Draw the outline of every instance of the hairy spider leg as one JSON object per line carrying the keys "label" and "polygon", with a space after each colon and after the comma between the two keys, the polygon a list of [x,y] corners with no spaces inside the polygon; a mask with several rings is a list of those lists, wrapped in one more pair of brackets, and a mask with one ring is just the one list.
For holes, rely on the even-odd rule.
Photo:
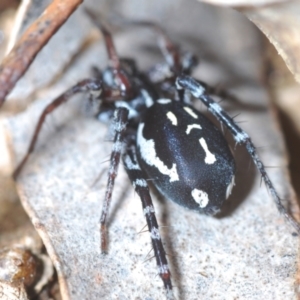
{"label": "hairy spider leg", "polygon": [[[133,21],[132,23],[136,25],[151,27],[161,36],[161,43],[159,43],[160,49],[164,56],[166,61],[176,76],[181,75],[179,74],[184,73],[190,75],[192,69],[198,65],[198,61],[196,57],[189,53],[189,59],[190,59],[189,63],[185,64],[183,55],[180,53],[179,49],[171,40],[163,29],[158,25],[149,21]],[[199,83],[205,87],[208,94],[212,94],[220,97],[228,99],[229,98],[236,102],[240,102],[236,98],[225,90],[219,87],[215,87],[211,86],[203,81],[197,80]]]}
{"label": "hairy spider leg", "polygon": [[129,99],[133,97],[135,92],[130,81],[125,73],[122,69],[121,65],[120,60],[113,42],[112,36],[104,24],[98,18],[94,13],[86,9],[86,12],[89,16],[95,25],[96,25],[103,35],[108,56],[109,60],[109,65],[113,70],[114,80],[116,84],[120,90],[124,98]]}
{"label": "hairy spider leg", "polygon": [[[151,73],[148,73],[149,80],[156,84],[155,79],[153,82],[153,78],[160,78],[159,82],[162,84],[169,82],[170,87],[173,87],[177,76],[182,72],[188,71],[184,69],[182,62],[182,56],[178,48],[171,40],[162,28],[156,24],[150,21],[127,21],[130,25],[139,26],[143,26],[153,28],[158,34],[160,38],[158,43],[162,53],[169,68],[165,68],[161,65],[158,65],[151,69]],[[175,94],[175,98],[178,98],[182,103],[184,100],[184,90],[176,90]],[[190,70],[191,68],[194,66],[190,66]]]}
{"label": "hairy spider leg", "polygon": [[[137,20],[135,21],[125,21],[127,24],[137,26],[143,26],[153,28],[159,35],[161,39],[159,45],[161,51],[164,56],[169,68],[171,69],[173,73],[171,76],[174,81],[175,81],[177,76],[183,73],[190,75],[194,67],[198,66],[198,61],[196,57],[190,53],[183,55],[180,51],[179,47],[174,44],[163,29],[158,25],[150,21],[141,21]],[[236,98],[225,90],[220,88],[213,87],[199,80],[197,80],[201,85],[205,87],[208,93],[224,98],[229,99],[235,102],[239,102],[237,98]],[[151,82],[151,78],[158,78],[159,76],[161,82],[164,82],[170,80],[170,72],[167,70],[162,70],[162,65],[158,65],[151,69],[152,75],[148,76]],[[179,99],[183,102],[185,98],[183,89],[177,91],[178,93]]]}
{"label": "hairy spider leg", "polygon": [[174,299],[172,288],[171,276],[166,255],[161,238],[153,204],[146,179],[146,177],[144,173],[139,166],[136,154],[136,138],[134,134],[127,136],[127,147],[124,152],[123,159],[126,171],[130,179],[132,184],[140,198],[142,202],[143,211],[146,219],[148,228],[150,233],[151,239],[160,276],[163,282],[165,287],[168,300]]}
{"label": "hairy spider leg", "polygon": [[19,164],[15,170],[13,174],[13,178],[16,179],[19,174],[24,166],[30,155],[33,151],[39,134],[43,124],[48,114],[50,114],[57,108],[62,104],[70,99],[74,94],[80,93],[89,92],[95,96],[99,96],[102,91],[102,81],[93,79],[86,79],[81,81],[69,89],[54,100],[49,104],[46,107],[43,111],[39,119],[35,129],[34,134],[31,140],[29,147],[25,156]]}
{"label": "hairy spider leg", "polygon": [[113,147],[110,159],[110,165],[108,174],[108,178],[105,196],[101,215],[100,219],[101,241],[101,252],[105,254],[107,253],[108,246],[107,231],[106,221],[108,213],[113,191],[115,179],[117,175],[120,158],[124,148],[125,143],[124,139],[124,135],[126,130],[128,119],[129,110],[124,107],[120,107],[115,109],[114,116],[114,129],[115,133]]}
{"label": "hairy spider leg", "polygon": [[206,93],[205,87],[198,82],[194,79],[188,76],[184,75],[180,75],[177,79],[176,84],[179,89],[188,89],[192,94],[197,99],[201,100],[208,109],[219,121],[227,127],[233,136],[237,144],[244,145],[261,175],[263,180],[273,199],[276,205],[278,210],[293,227],[294,227],[298,234],[300,234],[300,224],[295,220],[292,217],[287,211],[287,210],[283,205],[281,200],[266,171],[264,166],[257,153],[255,147],[248,134],[242,130],[226,112],[210,97]]}
{"label": "hairy spider leg", "polygon": [[159,45],[162,52],[165,58],[165,59],[169,66],[175,74],[179,74],[179,72],[182,72],[181,56],[180,52],[178,48],[171,40],[162,28],[156,24],[150,21],[133,21],[129,23],[135,25],[140,26],[144,26],[153,28],[159,35],[160,36]]}

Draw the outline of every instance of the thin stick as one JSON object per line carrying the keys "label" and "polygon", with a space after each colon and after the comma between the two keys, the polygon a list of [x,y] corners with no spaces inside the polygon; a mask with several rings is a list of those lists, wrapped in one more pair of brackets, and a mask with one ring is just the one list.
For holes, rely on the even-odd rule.
{"label": "thin stick", "polygon": [[42,14],[24,33],[21,38],[16,44],[9,54],[4,60],[0,68],[0,107],[1,107],[7,95],[12,89],[28,68],[38,53],[55,33],[65,22],[69,17],[84,0],[53,0],[53,1]]}

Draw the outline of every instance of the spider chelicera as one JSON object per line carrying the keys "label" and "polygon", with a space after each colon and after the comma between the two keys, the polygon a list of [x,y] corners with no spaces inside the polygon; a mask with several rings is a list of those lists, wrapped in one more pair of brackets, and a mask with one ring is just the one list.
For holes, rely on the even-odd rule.
{"label": "spider chelicera", "polygon": [[14,173],[14,177],[17,177],[35,146],[38,136],[46,117],[75,94],[89,92],[93,100],[98,101],[99,109],[97,116],[100,121],[114,122],[114,139],[107,184],[100,221],[101,231],[101,252],[108,253],[107,219],[115,181],[119,164],[122,159],[130,181],[141,200],[144,214],[146,219],[159,272],[165,288],[167,299],[174,299],[171,275],[163,244],[161,239],[147,180],[151,179],[152,184],[167,198],[185,207],[203,213],[216,214],[230,194],[234,184],[235,168],[234,159],[227,143],[219,129],[191,105],[191,97],[199,99],[217,119],[223,125],[230,131],[237,144],[244,145],[260,173],[278,209],[293,226],[300,232],[300,226],[287,212],[270,180],[250,138],[207,93],[207,86],[189,76],[198,62],[191,53],[181,53],[160,27],[150,22],[130,22],[135,25],[152,27],[161,37],[161,48],[166,60],[165,64],[156,65],[146,73],[139,71],[133,60],[119,59],[111,35],[103,23],[99,22],[93,14],[88,13],[104,35],[110,65],[102,72],[98,71],[96,78],[82,80],[58,97],[47,106],[40,117],[26,155]]}

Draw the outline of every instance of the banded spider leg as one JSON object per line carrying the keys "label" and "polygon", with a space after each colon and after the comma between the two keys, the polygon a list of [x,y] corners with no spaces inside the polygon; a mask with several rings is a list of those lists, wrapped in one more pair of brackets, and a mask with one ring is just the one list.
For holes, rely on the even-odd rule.
{"label": "banded spider leg", "polygon": [[158,223],[155,215],[155,211],[153,203],[151,197],[146,179],[147,177],[141,169],[138,163],[136,152],[136,137],[133,133],[127,136],[126,150],[123,156],[123,160],[126,171],[135,190],[139,196],[142,202],[143,211],[146,219],[148,228],[150,233],[152,244],[160,276],[164,284],[165,290],[166,288],[167,299],[173,299],[173,295],[171,278],[171,274],[169,268],[165,250],[160,236]]}
{"label": "banded spider leg", "polygon": [[48,114],[50,114],[62,104],[66,102],[74,95],[80,93],[90,92],[96,96],[100,95],[102,91],[102,81],[94,79],[86,79],[81,81],[69,89],[54,100],[49,104],[46,107],[43,111],[39,119],[37,124],[32,138],[29,147],[25,156],[19,164],[15,170],[13,174],[13,178],[16,179],[29,158],[29,156],[34,150],[37,140],[38,136]]}

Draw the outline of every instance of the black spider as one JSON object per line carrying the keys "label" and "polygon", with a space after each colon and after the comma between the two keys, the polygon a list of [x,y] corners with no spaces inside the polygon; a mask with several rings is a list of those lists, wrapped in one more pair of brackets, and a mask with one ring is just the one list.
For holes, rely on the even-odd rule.
{"label": "black spider", "polygon": [[105,39],[110,64],[102,73],[97,69],[98,78],[82,80],[53,101],[45,109],[40,117],[27,153],[14,173],[15,179],[20,172],[34,148],[38,135],[46,117],[49,114],[76,93],[89,92],[93,98],[99,102],[99,112],[97,116],[102,121],[114,122],[114,142],[110,160],[107,186],[100,220],[101,228],[101,249],[104,254],[108,251],[107,228],[106,223],[116,175],[121,158],[132,184],[141,200],[151,239],[160,276],[164,284],[168,299],[173,299],[172,282],[167,260],[147,182],[149,178],[157,189],[167,198],[185,207],[207,214],[216,214],[230,194],[234,184],[235,162],[227,143],[219,130],[205,117],[190,105],[190,96],[201,100],[212,114],[231,132],[237,144],[244,145],[258,169],[279,210],[292,225],[300,232],[300,226],[287,212],[270,180],[250,138],[207,93],[207,86],[189,76],[197,62],[194,56],[187,53],[182,54],[159,27],[149,22],[131,22],[136,25],[153,27],[160,35],[162,43],[161,47],[167,63],[154,66],[148,73],[143,73],[138,70],[133,60],[120,59],[116,52],[111,35],[103,24],[96,20],[95,15],[88,13],[100,29]]}

